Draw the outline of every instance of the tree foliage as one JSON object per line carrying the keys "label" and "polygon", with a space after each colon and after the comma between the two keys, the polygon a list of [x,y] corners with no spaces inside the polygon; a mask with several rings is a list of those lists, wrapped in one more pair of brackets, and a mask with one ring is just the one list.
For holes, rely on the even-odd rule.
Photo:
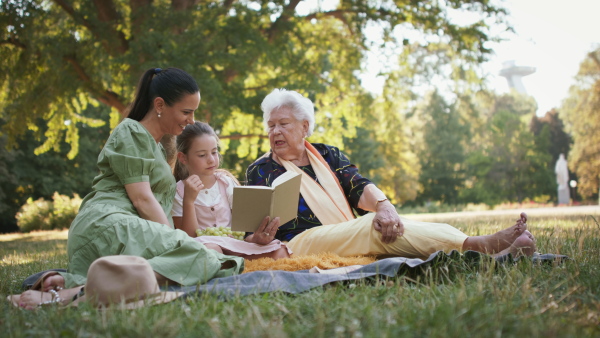
{"label": "tree foliage", "polygon": [[408,109],[408,100],[404,100],[406,93],[395,91],[393,87],[389,87],[384,90],[383,96],[377,99],[370,108],[373,119],[368,122],[372,129],[372,137],[378,144],[371,156],[380,165],[379,167],[371,166],[370,170],[366,171],[366,176],[378,178],[379,187],[393,203],[403,203],[414,199],[419,191],[418,179],[420,171],[419,161],[413,150],[414,142],[413,132],[406,118],[406,113]]}
{"label": "tree foliage", "polygon": [[[19,148],[11,151],[6,151],[3,142],[6,137],[0,137],[0,232],[17,231],[15,215],[30,197],[34,200],[43,199],[50,200],[57,191],[63,195],[72,196],[76,194],[84,196],[90,191],[93,178],[97,175],[96,161],[99,153],[110,132],[109,124],[96,128],[92,128],[81,122],[75,125],[80,135],[78,155],[70,161],[67,156],[71,149],[65,141],[60,142],[57,150],[36,155],[35,151],[43,142],[34,138],[34,132],[30,131],[23,137],[19,139]],[[95,112],[90,111],[89,114],[95,118],[100,115],[105,114],[108,109],[99,107]],[[45,127],[41,121],[42,133]]]}
{"label": "tree foliage", "polygon": [[573,145],[568,160],[570,170],[576,173],[578,180],[578,192],[583,196],[588,197],[595,196],[598,192],[600,185],[600,131],[600,47],[588,54],[581,64],[578,74],[575,78],[576,84],[571,87],[569,97],[564,101],[560,111],[560,115],[565,123],[566,129],[572,135]]}
{"label": "tree foliage", "polygon": [[[535,135],[529,131],[529,122],[534,115],[536,107],[535,102],[532,98],[523,96],[513,91],[509,94],[499,95],[487,95],[487,101],[479,107],[486,118],[486,123],[482,139],[476,150],[469,154],[466,162],[468,169],[467,189],[463,190],[462,197],[467,200],[474,202],[482,202],[492,205],[509,201],[522,202],[525,198],[533,199],[540,196],[553,194],[555,187],[553,169],[551,165],[551,155],[547,151],[548,143],[536,143]],[[548,137],[539,139],[550,141]]]}
{"label": "tree foliage", "polygon": [[553,109],[540,118],[536,116],[533,117],[530,124],[530,129],[539,140],[538,143],[546,142],[545,139],[548,139],[547,146],[544,150],[552,156],[551,164],[555,164],[561,153],[568,157],[572,141],[570,135],[565,130],[564,122],[560,118],[557,109]]}
{"label": "tree foliage", "polygon": [[[203,98],[200,109],[200,118],[221,129],[235,112],[257,116],[261,99],[275,87],[305,90],[313,100],[336,87],[340,93],[360,92],[355,71],[360,69],[365,46],[367,25],[374,24],[383,27],[384,44],[395,44],[392,31],[397,28],[416,31],[448,42],[451,49],[475,60],[482,60],[488,52],[484,43],[490,39],[484,20],[465,26],[454,24],[447,13],[452,8],[480,14],[484,17],[503,18],[504,10],[487,0],[454,0],[443,2],[421,1],[382,1],[342,0],[335,8],[324,10],[317,8],[304,14],[299,11],[300,0],[277,1],[119,0],[11,0],[0,3],[0,24],[3,33],[0,39],[0,85],[4,92],[1,102],[3,129],[10,144],[29,129],[39,133],[37,127],[38,117],[49,123],[40,152],[50,149],[63,139],[76,148],[77,128],[61,123],[66,120],[92,124],[98,121],[87,119],[85,106],[99,101],[113,109],[112,125],[116,120],[116,113],[122,113],[130,100],[139,75],[147,68],[174,66],[187,70],[198,80]],[[240,131],[230,128],[223,133],[239,139]],[[329,95],[324,104],[337,104],[336,95]]]}
{"label": "tree foliage", "polygon": [[461,120],[460,116],[456,110],[455,105],[448,104],[438,92],[434,91],[428,95],[423,106],[419,107],[414,117],[418,121],[414,124],[419,132],[419,141],[416,145],[416,153],[420,161],[421,171],[419,181],[423,190],[418,196],[416,203],[428,201],[438,201],[449,204],[457,204],[459,200],[459,193],[464,185],[464,162],[466,158],[464,144],[470,131],[470,127],[467,121]]}

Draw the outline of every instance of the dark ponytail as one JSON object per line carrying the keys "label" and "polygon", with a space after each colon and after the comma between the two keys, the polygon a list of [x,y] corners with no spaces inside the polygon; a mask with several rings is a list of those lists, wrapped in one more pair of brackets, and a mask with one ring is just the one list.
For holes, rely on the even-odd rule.
{"label": "dark ponytail", "polygon": [[186,95],[198,93],[199,91],[198,85],[191,75],[180,69],[176,68],[169,68],[162,70],[159,68],[150,68],[141,77],[136,90],[135,98],[129,107],[128,118],[141,121],[151,109],[153,100],[157,97],[161,97],[165,102],[166,105],[171,106],[179,101]]}

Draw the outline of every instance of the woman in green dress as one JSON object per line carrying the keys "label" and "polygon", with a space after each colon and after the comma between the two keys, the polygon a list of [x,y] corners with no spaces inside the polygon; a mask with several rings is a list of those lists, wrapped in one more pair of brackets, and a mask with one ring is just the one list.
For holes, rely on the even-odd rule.
{"label": "woman in green dress", "polygon": [[203,283],[212,278],[240,273],[243,268],[243,258],[224,255],[198,242],[182,231],[174,229],[170,212],[176,188],[175,181],[162,146],[159,142],[165,134],[179,135],[188,124],[194,123],[194,112],[200,103],[200,93],[196,82],[189,74],[177,68],[146,70],[141,79],[128,115],[112,132],[98,158],[99,175],[95,177],[91,193],[84,198],[79,211],[69,230],[67,250],[69,260],[68,273],[49,273],[40,284],[41,291],[29,290],[19,296],[19,305],[26,308],[32,308],[43,302],[56,302],[67,303],[79,293],[85,283],[88,269],[92,262],[98,258],[110,255],[130,255],[143,257],[149,261],[160,284],[175,282],[182,285],[194,285]]}

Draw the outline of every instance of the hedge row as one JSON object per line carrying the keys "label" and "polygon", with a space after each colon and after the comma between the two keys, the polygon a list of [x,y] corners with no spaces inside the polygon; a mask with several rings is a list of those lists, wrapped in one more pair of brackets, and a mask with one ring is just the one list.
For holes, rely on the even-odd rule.
{"label": "hedge row", "polygon": [[16,215],[17,220],[17,224],[21,232],[28,232],[36,230],[47,230],[68,228],[78,212],[82,200],[76,193],[73,198],[67,196],[59,194],[55,192],[52,201],[48,201],[40,198],[34,201],[30,197],[25,204]]}

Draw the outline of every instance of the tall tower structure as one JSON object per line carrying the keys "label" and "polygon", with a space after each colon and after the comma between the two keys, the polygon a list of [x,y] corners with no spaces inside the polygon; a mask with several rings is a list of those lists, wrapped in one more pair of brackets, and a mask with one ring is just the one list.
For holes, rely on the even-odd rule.
{"label": "tall tower structure", "polygon": [[522,77],[532,74],[536,71],[536,67],[520,66],[516,66],[514,60],[512,60],[503,62],[503,67],[498,75],[505,77],[507,81],[510,88],[514,88],[518,92],[523,94],[527,94],[524,86],[522,82]]}

